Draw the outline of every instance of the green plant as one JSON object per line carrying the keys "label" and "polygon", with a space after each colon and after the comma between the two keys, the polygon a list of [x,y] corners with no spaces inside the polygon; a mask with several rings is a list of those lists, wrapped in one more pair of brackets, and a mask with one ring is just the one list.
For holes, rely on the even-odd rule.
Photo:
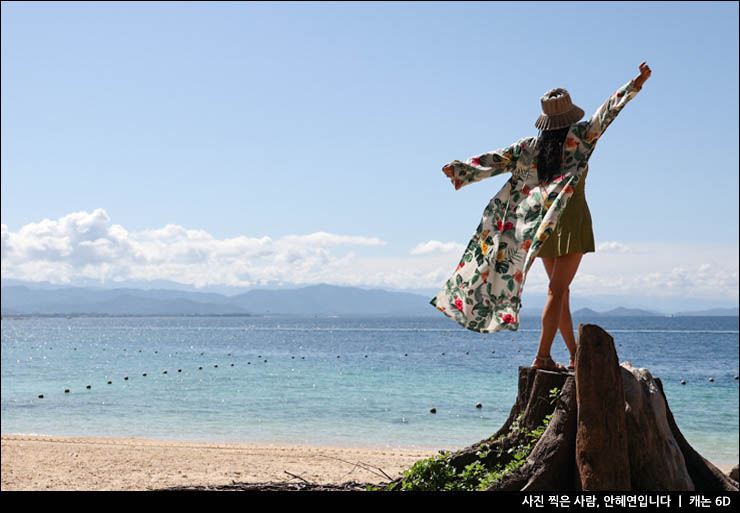
{"label": "green plant", "polygon": [[[512,472],[524,464],[531,450],[545,431],[553,415],[546,415],[542,423],[534,430],[527,432],[526,427],[520,426],[521,416],[520,414],[512,424],[510,431],[524,434],[517,445],[507,451],[513,458],[505,465],[498,463],[489,468],[481,461],[489,456],[492,449],[489,444],[482,445],[477,453],[479,459],[458,472],[456,468],[450,464],[450,452],[445,452],[435,457],[419,461],[405,471],[402,480],[392,483],[386,487],[387,492],[399,488],[403,491],[464,491],[485,490],[506,475]],[[557,398],[559,391],[554,388],[549,396]],[[499,458],[503,453],[503,449],[499,446],[497,451]]]}

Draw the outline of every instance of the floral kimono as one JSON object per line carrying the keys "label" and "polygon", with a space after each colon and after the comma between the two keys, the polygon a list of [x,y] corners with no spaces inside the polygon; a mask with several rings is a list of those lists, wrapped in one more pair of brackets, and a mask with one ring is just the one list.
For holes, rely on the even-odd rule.
{"label": "floral kimono", "polygon": [[640,90],[631,80],[611,96],[590,119],[571,125],[563,148],[562,175],[542,186],[538,182],[536,149],[538,137],[527,137],[505,148],[469,158],[465,162],[453,161],[452,182],[456,190],[465,185],[510,171],[511,177],[484,209],[482,219],[466,248],[455,272],[442,289],[430,302],[435,307],[467,329],[483,333],[517,329],[523,288],[526,276],[540,249],[554,229],[588,164],[589,159],[599,138],[621,110]]}

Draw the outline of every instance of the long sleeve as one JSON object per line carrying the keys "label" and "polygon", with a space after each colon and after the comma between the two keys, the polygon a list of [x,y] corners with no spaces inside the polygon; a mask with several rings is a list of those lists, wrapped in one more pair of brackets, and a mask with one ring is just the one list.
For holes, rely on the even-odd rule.
{"label": "long sleeve", "polygon": [[586,137],[588,142],[592,144],[599,138],[624,107],[641,89],[634,83],[634,79],[621,87],[613,94],[600,106],[587,123],[586,130]]}
{"label": "long sleeve", "polygon": [[456,160],[448,164],[453,167],[453,172],[450,178],[456,190],[466,185],[479,181],[483,179],[501,174],[505,172],[511,172],[515,169],[517,160],[521,151],[521,141],[518,142],[504,148],[485,153],[469,158],[464,162]]}

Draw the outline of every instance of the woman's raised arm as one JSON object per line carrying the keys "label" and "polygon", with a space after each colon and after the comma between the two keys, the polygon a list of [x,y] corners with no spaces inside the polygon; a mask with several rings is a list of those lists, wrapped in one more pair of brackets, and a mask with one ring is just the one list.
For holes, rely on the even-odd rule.
{"label": "woman's raised arm", "polygon": [[470,158],[463,162],[455,160],[446,165],[442,169],[444,174],[450,178],[456,190],[471,183],[507,172],[511,172],[515,169],[517,160],[521,152],[523,139],[507,147],[478,155]]}
{"label": "woman's raised arm", "polygon": [[642,86],[652,73],[650,69],[644,61],[639,67],[640,73],[637,77],[626,84],[609,97],[605,103],[600,106],[588,122],[585,136],[587,143],[592,144],[600,137],[626,104],[641,90]]}

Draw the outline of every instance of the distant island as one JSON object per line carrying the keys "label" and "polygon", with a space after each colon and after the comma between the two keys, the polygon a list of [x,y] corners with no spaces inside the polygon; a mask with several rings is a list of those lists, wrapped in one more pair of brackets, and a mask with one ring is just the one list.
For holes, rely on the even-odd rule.
{"label": "distant island", "polygon": [[[431,296],[415,293],[322,284],[290,289],[255,289],[235,295],[187,290],[123,288],[106,289],[87,287],[57,286],[46,284],[23,283],[16,280],[2,280],[2,316],[238,316],[261,315],[330,316],[356,315],[379,316],[436,316],[440,314],[429,303]],[[739,316],[738,308],[718,308],[669,314],[641,309],[620,307],[600,312],[585,307],[573,312],[574,319],[612,317],[720,316]],[[536,308],[521,312],[522,317],[531,317],[541,314]]]}

